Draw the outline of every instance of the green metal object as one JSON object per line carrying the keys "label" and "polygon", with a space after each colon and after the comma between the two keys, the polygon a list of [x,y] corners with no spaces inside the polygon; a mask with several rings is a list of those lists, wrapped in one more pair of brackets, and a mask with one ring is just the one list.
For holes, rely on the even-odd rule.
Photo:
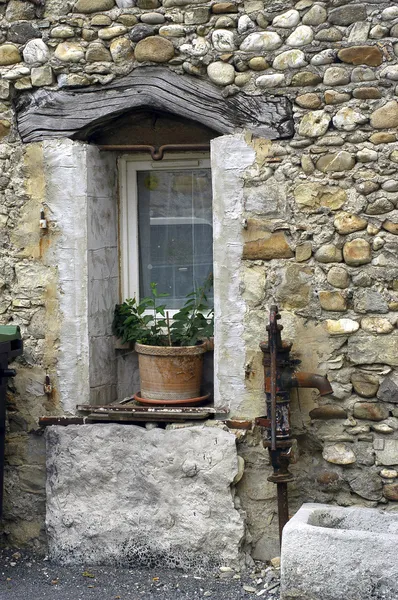
{"label": "green metal object", "polygon": [[19,326],[13,325],[0,325],[0,343],[15,340],[19,340],[21,339],[21,335]]}

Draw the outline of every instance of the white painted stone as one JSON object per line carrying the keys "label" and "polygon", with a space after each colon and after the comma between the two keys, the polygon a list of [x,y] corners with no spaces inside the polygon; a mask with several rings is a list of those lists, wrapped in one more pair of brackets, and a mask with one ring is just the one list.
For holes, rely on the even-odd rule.
{"label": "white painted stone", "polygon": [[57,369],[58,381],[57,385],[61,403],[66,414],[75,414],[77,401],[85,403],[90,397],[89,372],[88,296],[87,233],[87,162],[86,158],[87,144],[63,139],[43,141],[44,166],[46,177],[46,202],[51,220],[56,223],[59,232],[46,257],[46,263],[58,270],[59,291],[60,333]]}
{"label": "white painted stone", "polygon": [[312,41],[314,36],[311,27],[304,25],[300,25],[302,26],[297,27],[287,39],[286,42],[287,45],[293,47],[301,47],[310,44]]}
{"label": "white painted stone", "polygon": [[323,458],[328,462],[334,464],[343,465],[347,465],[356,462],[356,457],[349,444],[337,443],[325,447],[322,454]]}
{"label": "white painted stone", "polygon": [[300,13],[296,10],[292,9],[282,14],[277,16],[273,19],[272,24],[274,27],[289,28],[295,27],[299,23],[300,19]]}
{"label": "white painted stone", "polygon": [[220,52],[230,52],[235,50],[235,37],[233,32],[225,29],[218,29],[212,32],[212,42],[215,49]]}
{"label": "white painted stone", "polygon": [[23,56],[25,63],[30,64],[42,64],[48,61],[50,57],[50,53],[48,48],[46,44],[40,39],[33,39],[28,41],[23,51]]}
{"label": "white painted stone", "polygon": [[280,36],[275,32],[265,31],[263,32],[258,32],[250,34],[247,36],[240,46],[240,50],[246,52],[260,53],[264,51],[273,50],[279,47],[282,43]]}
{"label": "white painted stone", "polygon": [[333,123],[336,128],[340,130],[347,131],[351,131],[355,129],[358,125],[366,123],[369,118],[357,110],[347,106],[346,107],[341,108],[333,118]]}
{"label": "white painted stone", "polygon": [[2,75],[2,79],[9,81],[14,81],[29,74],[30,73],[30,69],[24,65],[17,66],[12,68]]}
{"label": "white painted stone", "polygon": [[210,64],[207,68],[207,73],[209,77],[212,82],[218,85],[228,85],[233,83],[235,79],[235,70],[233,66],[227,63],[223,63],[222,61],[218,61]]}
{"label": "white painted stone", "polygon": [[47,527],[50,558],[64,564],[119,564],[148,566],[152,560],[161,567],[179,566],[191,573],[222,564],[237,567],[241,558],[240,547],[244,532],[243,518],[234,507],[230,486],[238,473],[238,460],[234,435],[219,428],[201,426],[169,430],[157,428],[150,430],[132,425],[101,424],[95,425],[48,428],[46,433],[47,449]]}
{"label": "white painted stone", "polygon": [[[247,408],[242,409],[250,395],[245,385],[246,345],[244,339],[245,322],[244,318],[248,309],[240,291],[240,268],[243,250],[242,225],[244,214],[243,175],[246,169],[252,165],[255,159],[254,149],[245,142],[242,136],[221,136],[212,140],[211,146],[213,189],[213,232],[214,278],[218,283],[219,293],[215,294],[214,306],[215,316],[215,348],[214,355],[215,373],[214,388],[215,406],[220,409],[229,407],[233,416],[248,415]],[[260,408],[260,399],[257,407],[253,401],[252,413],[257,415]]]}
{"label": "white painted stone", "polygon": [[275,74],[263,75],[257,78],[256,82],[256,86],[262,88],[272,88],[277,87],[284,84],[285,79],[285,75],[276,73]]}
{"label": "white painted stone", "polygon": [[303,67],[307,65],[304,53],[300,50],[289,50],[284,52],[283,52],[276,57],[273,62],[273,68],[279,70],[285,70],[290,68],[295,69]]}

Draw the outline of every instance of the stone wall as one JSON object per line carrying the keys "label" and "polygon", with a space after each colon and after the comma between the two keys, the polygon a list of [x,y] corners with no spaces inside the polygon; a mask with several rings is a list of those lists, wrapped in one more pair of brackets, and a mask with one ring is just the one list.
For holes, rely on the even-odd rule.
{"label": "stone wall", "polygon": [[[238,213],[230,215],[239,270],[227,265],[231,276],[225,284],[233,293],[234,309],[242,307],[235,343],[244,342],[228,376],[236,375],[236,387],[222,388],[224,399],[238,390],[245,398],[233,409],[237,416],[255,416],[261,408],[261,354],[258,348],[270,303],[277,302],[282,312],[285,336],[294,340],[293,349],[307,370],[328,374],[335,394],[321,401],[313,390],[294,395],[292,414],[297,437],[295,483],[291,488],[292,511],[304,500],[394,508],[398,497],[398,352],[397,333],[398,297],[397,240],[398,229],[396,164],[398,160],[396,83],[398,79],[398,9],[394,2],[251,0],[218,3],[187,0],[110,0],[44,1],[0,0],[1,31],[0,66],[1,256],[1,322],[14,321],[22,326],[26,349],[10,391],[7,482],[6,527],[10,543],[36,540],[43,528],[43,463],[41,439],[35,435],[39,415],[61,413],[58,385],[46,396],[41,388],[47,371],[57,380],[57,370],[63,359],[58,337],[66,319],[58,280],[68,258],[59,254],[59,270],[46,261],[50,236],[37,228],[45,191],[44,164],[39,145],[23,146],[19,141],[12,101],[19,93],[42,87],[65,88],[105,84],[137,67],[162,63],[175,72],[205,78],[221,88],[224,95],[259,94],[287,97],[292,103],[296,130],[293,139],[274,141],[253,138],[243,132],[213,143],[214,151],[235,152],[238,145],[246,158],[231,175],[242,192],[237,193]],[[275,538],[275,492],[266,481],[266,456],[254,431],[239,438],[240,451],[246,460],[246,470],[238,488],[256,555],[266,557]],[[56,239],[63,234],[49,210],[50,232]],[[220,374],[226,356],[219,347],[216,369]],[[218,304],[220,318],[226,308]]]}

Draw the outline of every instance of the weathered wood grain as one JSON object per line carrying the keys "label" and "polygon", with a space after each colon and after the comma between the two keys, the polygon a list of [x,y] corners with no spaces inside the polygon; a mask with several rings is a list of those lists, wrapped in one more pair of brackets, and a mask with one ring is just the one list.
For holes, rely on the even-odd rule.
{"label": "weathered wood grain", "polygon": [[153,67],[143,67],[137,69],[127,76],[116,80],[105,86],[94,86],[71,90],[49,90],[42,89],[21,94],[15,101],[18,127],[23,142],[39,141],[45,138],[64,137],[75,139],[86,139],[98,126],[127,111],[144,108],[169,112],[203,124],[219,133],[232,133],[244,127],[256,135],[271,139],[291,137],[293,130],[290,102],[285,98],[268,98],[262,95],[249,96],[241,92],[227,98],[223,97],[219,88],[208,82],[186,75],[179,75],[165,68]]}

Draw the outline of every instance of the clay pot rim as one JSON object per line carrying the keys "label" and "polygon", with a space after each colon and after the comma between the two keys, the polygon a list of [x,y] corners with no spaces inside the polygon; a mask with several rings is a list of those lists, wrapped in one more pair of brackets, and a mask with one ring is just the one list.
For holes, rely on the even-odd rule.
{"label": "clay pot rim", "polygon": [[134,348],[137,353],[141,354],[159,356],[176,356],[197,355],[205,353],[207,350],[207,343],[206,341],[194,346],[158,346],[141,344],[136,341]]}

